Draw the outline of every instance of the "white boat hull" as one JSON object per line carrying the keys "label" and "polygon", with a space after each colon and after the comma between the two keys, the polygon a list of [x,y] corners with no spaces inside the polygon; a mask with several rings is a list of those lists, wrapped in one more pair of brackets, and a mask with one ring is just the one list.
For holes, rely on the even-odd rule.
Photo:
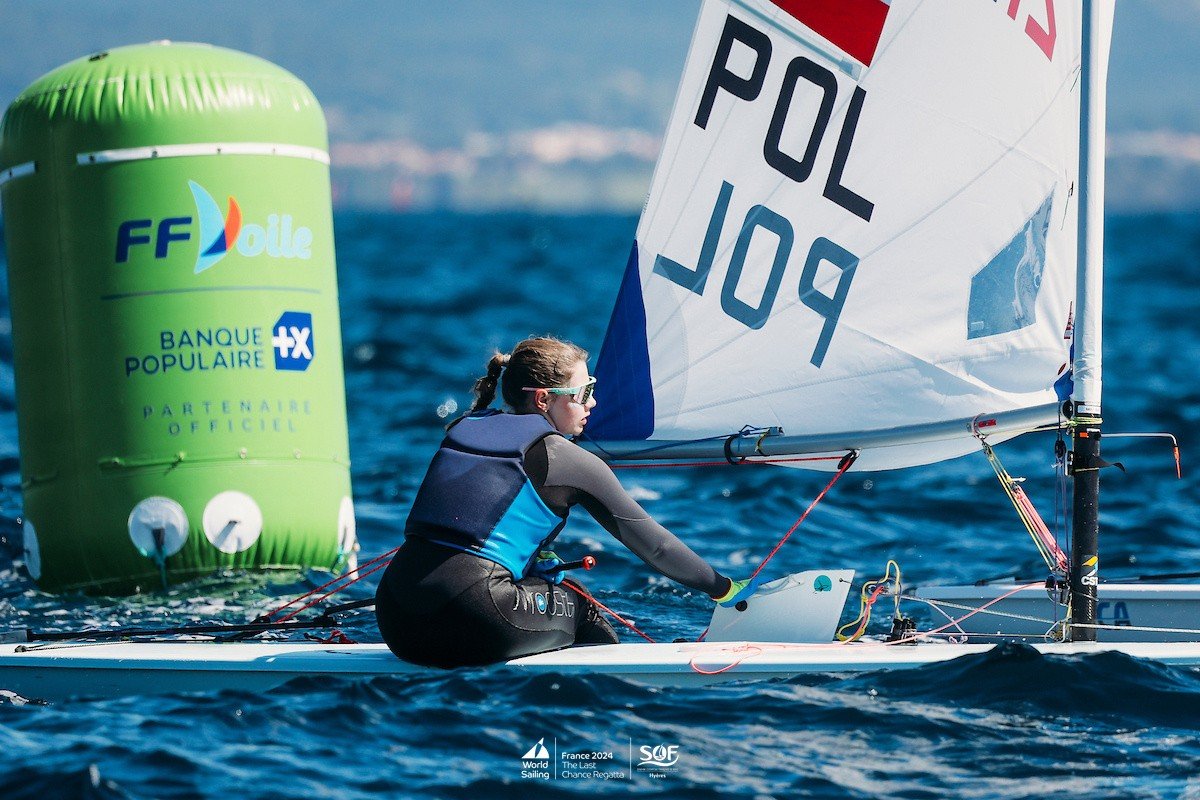
{"label": "white boat hull", "polygon": [[[0,688],[30,699],[59,700],[78,696],[97,697],[230,690],[262,692],[301,677],[355,679],[432,673],[396,659],[383,644],[328,645],[319,643],[175,642],[123,642],[42,646],[0,644]],[[573,648],[516,659],[504,666],[526,673],[577,675],[602,674],[657,685],[696,685],[733,680],[785,678],[808,673],[854,673],[885,669],[907,669],[988,651],[993,644],[934,644],[894,645],[872,642],[848,644],[706,643],[620,644]],[[1114,651],[1173,665],[1200,666],[1200,643],[1041,643],[1032,646],[1045,655],[1072,655]]]}

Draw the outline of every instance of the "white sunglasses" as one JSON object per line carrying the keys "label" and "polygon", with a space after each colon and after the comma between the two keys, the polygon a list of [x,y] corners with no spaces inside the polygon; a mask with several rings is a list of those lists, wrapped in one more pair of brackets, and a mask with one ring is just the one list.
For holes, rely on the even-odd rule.
{"label": "white sunglasses", "polygon": [[585,405],[591,398],[593,394],[596,381],[596,377],[592,376],[583,385],[574,387],[523,387],[523,391],[533,391],[544,390],[552,394],[567,395],[572,397],[572,401],[581,405]]}

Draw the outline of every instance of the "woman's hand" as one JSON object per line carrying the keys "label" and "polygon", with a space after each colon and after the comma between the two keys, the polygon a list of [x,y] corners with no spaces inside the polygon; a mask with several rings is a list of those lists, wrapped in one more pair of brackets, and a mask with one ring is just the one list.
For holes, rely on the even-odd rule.
{"label": "woman's hand", "polygon": [[730,580],[730,588],[725,594],[714,599],[721,607],[732,607],[752,596],[756,592],[761,580],[756,577],[740,580]]}

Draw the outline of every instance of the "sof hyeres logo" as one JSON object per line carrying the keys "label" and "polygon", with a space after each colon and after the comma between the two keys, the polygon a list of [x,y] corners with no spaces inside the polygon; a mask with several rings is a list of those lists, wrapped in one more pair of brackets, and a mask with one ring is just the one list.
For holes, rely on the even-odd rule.
{"label": "sof hyeres logo", "polygon": [[[213,196],[196,181],[188,181],[195,204],[196,216],[171,216],[156,220],[151,218],[126,220],[117,229],[115,263],[125,263],[144,246],[153,245],[153,258],[166,260],[178,243],[200,241],[193,272],[198,274],[214,266],[234,250],[246,258],[264,256],[274,259],[310,259],[313,240],[313,231],[305,226],[295,226],[291,214],[269,213],[264,224],[245,221],[241,206],[233,196],[228,196],[227,211],[223,213]],[[194,230],[197,220],[199,231]]]}
{"label": "sof hyeres logo", "polygon": [[679,744],[659,744],[654,746],[644,745],[639,748],[641,757],[638,767],[663,768],[674,766],[679,760]]}

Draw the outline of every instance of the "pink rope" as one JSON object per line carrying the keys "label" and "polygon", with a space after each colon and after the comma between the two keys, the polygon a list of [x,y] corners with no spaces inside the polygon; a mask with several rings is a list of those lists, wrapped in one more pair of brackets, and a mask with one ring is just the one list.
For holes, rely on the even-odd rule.
{"label": "pink rope", "polygon": [[1035,534],[1046,549],[1051,555],[1058,569],[1064,572],[1068,570],[1068,557],[1059,546],[1051,532],[1022,488],[1014,485],[1012,491],[1016,503],[1033,525]]}

